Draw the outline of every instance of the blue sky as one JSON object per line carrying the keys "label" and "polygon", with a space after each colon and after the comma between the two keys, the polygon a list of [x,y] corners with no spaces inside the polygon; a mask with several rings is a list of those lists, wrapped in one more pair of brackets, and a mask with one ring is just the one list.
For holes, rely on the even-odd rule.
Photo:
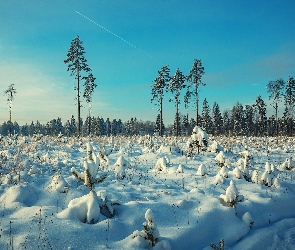
{"label": "blue sky", "polygon": [[[205,97],[209,102],[210,107],[216,101],[222,109],[231,108],[238,101],[243,104],[253,104],[259,94],[267,102],[266,85],[268,81],[280,78],[287,80],[289,76],[295,76],[295,4],[294,0],[229,1],[207,0],[199,1],[177,0],[163,1],[155,0],[55,1],[0,1],[0,89],[2,93],[11,83],[15,84],[17,94],[13,103],[13,119],[22,124],[38,120],[43,123],[60,116],[64,122],[73,115],[77,116],[77,107],[75,103],[74,79],[67,70],[67,66],[63,63],[72,39],[79,35],[86,51],[85,56],[96,80],[97,87],[93,95],[92,115],[120,119],[125,121],[133,117],[144,120],[155,121],[158,107],[150,103],[151,95],[151,85],[161,67],[168,64],[173,76],[178,67],[185,75],[191,69],[194,59],[201,59],[205,70],[203,81],[207,86],[200,87],[200,108]],[[169,94],[164,96],[164,124],[172,123],[175,112],[174,104],[168,102]],[[8,120],[9,116],[5,96],[0,99],[0,121]],[[132,44],[135,48],[77,13],[77,11]],[[82,117],[86,117],[88,111],[86,102],[82,111]],[[196,113],[192,103],[189,111],[191,118]],[[184,105],[180,105],[180,112],[185,113]]]}

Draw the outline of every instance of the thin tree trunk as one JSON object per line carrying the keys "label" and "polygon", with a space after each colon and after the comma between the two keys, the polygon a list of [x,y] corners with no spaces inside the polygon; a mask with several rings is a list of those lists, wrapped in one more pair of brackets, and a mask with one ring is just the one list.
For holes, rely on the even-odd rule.
{"label": "thin tree trunk", "polygon": [[161,138],[163,135],[162,126],[163,128],[162,119],[162,114],[163,116],[162,111],[162,94],[160,97],[160,134]]}
{"label": "thin tree trunk", "polygon": [[199,119],[198,104],[198,88],[196,84],[196,91],[195,89],[196,93],[195,91],[196,97],[196,125],[199,126]]}
{"label": "thin tree trunk", "polygon": [[179,120],[178,105],[178,100],[177,98],[176,105],[176,136],[180,135],[179,134]]}
{"label": "thin tree trunk", "polygon": [[11,116],[12,118],[11,111],[11,106],[10,109],[10,138],[12,134],[12,122],[11,119],[12,121]]}
{"label": "thin tree trunk", "polygon": [[78,109],[78,133],[79,137],[81,133],[81,129],[80,114],[80,106],[81,108],[80,101],[80,84],[79,77],[80,79],[79,72],[77,69],[77,93]]}
{"label": "thin tree trunk", "polygon": [[289,117],[290,121],[290,135],[292,138],[293,134],[293,108],[292,101],[290,101],[290,119]]}

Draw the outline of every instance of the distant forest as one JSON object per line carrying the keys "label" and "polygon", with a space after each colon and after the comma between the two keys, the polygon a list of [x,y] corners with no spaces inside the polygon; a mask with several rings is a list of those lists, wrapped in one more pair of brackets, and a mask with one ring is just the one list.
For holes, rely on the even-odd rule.
{"label": "distant forest", "polygon": [[[265,116],[267,112],[265,103],[259,95],[253,105],[244,105],[237,103],[230,109],[221,112],[217,103],[214,103],[212,108],[210,108],[206,99],[203,102],[202,109],[199,116],[199,126],[203,128],[208,134],[215,135],[237,136],[241,135],[248,136],[275,136],[278,127],[278,134],[284,136],[292,136],[294,129],[294,121],[290,119],[288,105],[282,114],[277,123],[275,115],[269,117]],[[155,134],[159,134],[160,128],[160,115],[158,115],[154,122],[138,120],[134,118],[124,122],[120,119],[115,119],[111,120],[100,117],[87,117],[84,121],[81,119],[82,128],[81,135],[86,136],[90,135],[97,136],[101,136],[122,135],[129,136],[141,134],[147,134],[151,135]],[[15,134],[27,136],[37,134],[56,136],[60,134],[67,136],[76,136],[78,131],[77,126],[77,122],[74,115],[64,123],[60,118],[54,119],[43,125],[38,121],[20,126],[16,121],[12,123],[12,134]],[[195,119],[189,118],[187,114],[179,114],[179,130],[178,135],[190,135],[196,123]],[[163,135],[176,135],[176,117],[173,125],[162,125]],[[0,127],[0,131],[1,135],[5,136],[9,135],[10,121],[6,121]]]}

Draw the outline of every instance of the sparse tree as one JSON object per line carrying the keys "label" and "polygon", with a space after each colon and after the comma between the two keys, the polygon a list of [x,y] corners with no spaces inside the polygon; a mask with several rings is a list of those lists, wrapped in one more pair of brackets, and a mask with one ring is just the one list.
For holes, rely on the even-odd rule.
{"label": "sparse tree", "polygon": [[88,130],[89,136],[91,129],[91,109],[92,95],[94,91],[94,89],[98,86],[94,83],[96,79],[97,78],[94,78],[92,73],[89,73],[87,77],[83,77],[84,81],[85,79],[84,87],[84,91],[83,96],[88,104],[89,104],[88,110],[89,112],[88,126]]}
{"label": "sparse tree", "polygon": [[270,93],[269,98],[269,99],[273,99],[273,106],[275,110],[276,126],[276,136],[278,136],[279,129],[278,126],[278,106],[282,96],[284,87],[285,86],[285,82],[284,80],[280,78],[275,81],[269,81],[269,83],[267,85],[267,92]]}
{"label": "sparse tree", "polygon": [[285,105],[288,105],[289,115],[289,122],[290,136],[293,136],[293,113],[295,102],[295,80],[293,77],[289,77],[289,78],[286,85],[286,89],[284,97],[285,101]]}
{"label": "sparse tree", "polygon": [[[180,135],[179,134],[179,130],[180,126],[179,121],[179,109],[178,107],[180,103],[179,97],[180,95],[180,91],[185,87],[184,83],[186,78],[185,77],[179,69],[177,69],[175,74],[171,79],[168,86],[167,87],[167,91],[170,91],[173,95],[174,93],[174,100],[176,108],[176,119],[175,117],[176,123],[176,136]],[[172,101],[171,99],[168,101]]]}
{"label": "sparse tree", "polygon": [[14,89],[14,84],[10,84],[12,85],[9,85],[8,89],[4,91],[4,93],[7,97],[7,100],[9,108],[9,112],[10,118],[9,123],[10,121],[9,132],[10,137],[12,134],[12,124],[13,126],[12,122],[11,117],[12,119],[12,102],[16,93],[17,93],[15,87]]}
{"label": "sparse tree", "polygon": [[260,95],[256,98],[255,104],[253,104],[254,109],[258,114],[258,129],[257,134],[261,136],[266,132],[267,128],[267,124],[266,109],[266,105],[264,101],[263,100]]}
{"label": "sparse tree", "polygon": [[204,73],[204,68],[202,65],[201,60],[195,59],[191,70],[190,71],[188,77],[187,75],[187,80],[191,82],[190,87],[193,87],[194,89],[192,92],[194,95],[196,99],[196,125],[199,126],[199,114],[198,109],[199,93],[198,95],[199,90],[199,86],[201,85],[205,86],[205,83],[202,82],[201,79],[205,72]]}
{"label": "sparse tree", "polygon": [[84,72],[88,73],[91,71],[84,56],[85,51],[84,50],[83,43],[80,39],[78,35],[77,37],[72,40],[71,45],[69,49],[67,55],[67,59],[63,61],[65,62],[63,63],[68,64],[68,71],[71,71],[71,76],[74,75],[76,80],[76,84],[74,89],[77,91],[77,95],[78,117],[78,135],[80,135],[81,131],[81,121],[80,110],[82,105],[81,104],[81,96],[80,81],[82,77],[81,75],[83,71]]}
{"label": "sparse tree", "polygon": [[[169,72],[170,74],[170,68],[169,70],[168,66],[165,66],[158,71],[158,77],[154,80],[154,84],[152,86],[152,97],[151,102],[154,102],[152,101],[157,100],[159,106],[160,118],[160,123],[161,123],[159,128],[163,128],[163,109],[162,111],[163,103],[163,96],[164,90],[167,86],[168,83],[170,79]],[[164,130],[160,129],[159,134],[161,136],[163,135],[163,131]]]}

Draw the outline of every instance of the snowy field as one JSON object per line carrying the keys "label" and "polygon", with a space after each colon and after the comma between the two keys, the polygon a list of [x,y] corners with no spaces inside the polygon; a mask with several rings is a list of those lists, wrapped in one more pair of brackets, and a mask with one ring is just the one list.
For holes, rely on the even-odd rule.
{"label": "snowy field", "polygon": [[[196,138],[182,137],[152,137],[137,136],[131,138],[119,137],[85,138],[47,137],[36,136],[31,138],[19,136],[17,140],[5,137],[1,139],[0,160],[0,249],[222,249],[223,240],[225,249],[295,249],[295,181],[293,156],[295,151],[294,138],[264,138],[241,137],[237,138],[216,138],[210,137],[206,151],[201,146],[199,155],[196,148],[189,148],[188,143]],[[190,157],[185,156],[190,152]]]}

